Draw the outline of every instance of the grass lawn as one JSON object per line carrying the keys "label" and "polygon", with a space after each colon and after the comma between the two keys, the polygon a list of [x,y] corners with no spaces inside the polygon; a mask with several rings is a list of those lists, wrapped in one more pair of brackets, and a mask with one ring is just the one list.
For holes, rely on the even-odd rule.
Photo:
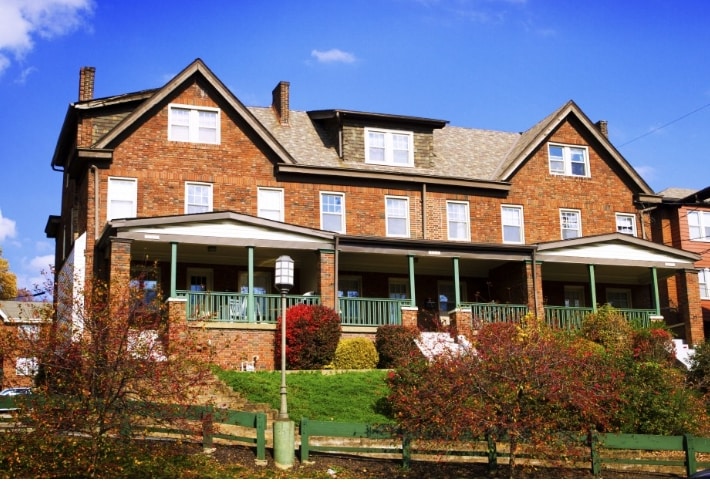
{"label": "grass lawn", "polygon": [[[390,393],[386,382],[387,370],[368,370],[366,371],[341,371],[330,373],[314,371],[287,372],[286,377],[288,415],[291,419],[297,422],[303,417],[314,420],[345,422],[355,422],[373,424],[394,422],[386,414],[386,396]],[[278,410],[280,406],[280,393],[281,375],[280,371],[267,371],[245,372],[216,369],[215,373],[224,382],[252,403],[266,403]]]}

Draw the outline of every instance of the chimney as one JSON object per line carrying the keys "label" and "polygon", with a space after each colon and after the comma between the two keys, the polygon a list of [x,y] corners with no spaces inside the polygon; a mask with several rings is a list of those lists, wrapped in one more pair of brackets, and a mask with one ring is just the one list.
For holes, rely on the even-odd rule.
{"label": "chimney", "polygon": [[600,131],[604,137],[608,139],[608,125],[607,121],[603,120],[600,120],[595,124]]}
{"label": "chimney", "polygon": [[290,83],[285,81],[280,81],[272,92],[272,106],[276,113],[277,118],[282,126],[289,126],[289,91]]}
{"label": "chimney", "polygon": [[79,90],[79,101],[85,101],[93,99],[94,94],[95,67],[82,67],[80,71]]}

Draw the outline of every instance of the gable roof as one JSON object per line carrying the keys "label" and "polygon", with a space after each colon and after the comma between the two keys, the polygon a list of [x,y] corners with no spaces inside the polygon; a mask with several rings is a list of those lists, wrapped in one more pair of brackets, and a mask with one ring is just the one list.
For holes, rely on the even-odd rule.
{"label": "gable roof", "polygon": [[156,106],[164,102],[172,94],[194,78],[200,77],[210,84],[229,105],[246,123],[274,152],[284,163],[293,163],[294,159],[290,155],[273,136],[246,107],[231,92],[214,74],[199,57],[161,88],[157,90],[135,110],[121,121],[95,144],[94,149],[104,149],[111,148],[116,140],[126,131],[136,124]]}
{"label": "gable roof", "polygon": [[45,321],[42,317],[41,310],[48,304],[44,302],[26,301],[13,301],[5,300],[0,302],[0,323],[7,324],[35,324]]}
{"label": "gable roof", "polygon": [[575,117],[613,158],[617,163],[620,169],[629,176],[641,192],[648,194],[653,194],[652,190],[641,177],[610,142],[606,136],[602,135],[597,127],[571,99],[557,110],[552,113],[522,134],[514,147],[502,161],[493,177],[495,177],[506,181],[562,122],[569,117]]}

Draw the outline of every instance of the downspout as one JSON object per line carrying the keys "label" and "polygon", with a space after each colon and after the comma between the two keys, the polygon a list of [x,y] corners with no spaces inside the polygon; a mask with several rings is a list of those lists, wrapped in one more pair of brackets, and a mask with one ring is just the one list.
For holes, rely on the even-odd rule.
{"label": "downspout", "polygon": [[94,244],[98,238],[99,214],[99,188],[98,173],[98,169],[96,165],[91,165],[90,170],[92,171],[94,180]]}
{"label": "downspout", "polygon": [[334,244],[334,296],[335,304],[334,309],[336,313],[340,314],[340,310],[338,292],[339,268],[339,236],[336,234]]}
{"label": "downspout", "polygon": [[652,211],[657,208],[657,206],[653,206],[651,207],[638,210],[641,225],[642,233],[642,239],[646,240],[648,239],[646,233],[646,231],[644,223],[644,214],[648,212]]}
{"label": "downspout", "polygon": [[540,317],[538,314],[539,302],[537,290],[537,275],[536,252],[536,247],[533,247],[532,252],[532,281],[533,287],[534,313],[536,320]]}
{"label": "downspout", "polygon": [[421,209],[422,213],[422,231],[423,239],[427,239],[427,219],[426,214],[427,214],[426,210],[427,204],[427,190],[426,183],[422,183],[422,205]]}

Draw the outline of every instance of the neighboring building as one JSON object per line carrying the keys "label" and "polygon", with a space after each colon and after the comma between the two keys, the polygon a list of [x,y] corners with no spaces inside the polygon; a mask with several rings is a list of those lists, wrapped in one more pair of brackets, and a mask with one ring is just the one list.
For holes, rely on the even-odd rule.
{"label": "neighboring building", "polygon": [[445,120],[344,110],[293,111],[289,106],[289,82],[280,82],[272,92],[273,106],[247,108],[198,58],[160,89],[94,99],[94,68],[80,69],[79,100],[69,106],[52,161],[52,168],[64,172],[61,214],[49,217],[45,233],[56,240],[57,280],[70,277],[132,280],[146,289],[147,300],[158,285],[169,297],[170,314],[179,318],[169,334],[194,329],[219,364],[233,368],[257,355],[259,367],[274,368],[273,341],[281,297],[273,286],[274,260],[285,253],[295,260],[296,278],[288,303],[319,302],[341,312],[344,336],[373,336],[379,324],[415,324],[418,311],[428,308],[456,326],[476,326],[490,320],[517,318],[529,311],[558,327],[577,326],[585,315],[607,301],[642,323],[661,314],[682,323],[677,333],[693,345],[704,339],[699,304],[668,316],[669,301],[658,296],[669,277],[684,283],[680,302],[698,302],[697,254],[650,241],[648,210],[662,202],[608,140],[605,122],[592,123],[572,100],[526,131],[511,133],[448,126]]}
{"label": "neighboring building", "polygon": [[0,301],[0,325],[3,339],[8,338],[12,339],[17,345],[12,353],[0,353],[0,361],[2,365],[2,380],[0,388],[33,386],[37,367],[36,358],[23,352],[23,341],[28,342],[34,339],[39,333],[41,324],[47,321],[46,304],[41,302]]}
{"label": "neighboring building", "polygon": [[[699,297],[705,334],[710,330],[710,186],[698,191],[689,189],[669,188],[661,191],[662,201],[650,212],[653,226],[653,239],[670,246],[696,253],[701,257],[695,264],[698,270],[699,290]],[[681,314],[686,302],[677,296],[683,294],[683,282],[677,282],[675,278],[670,278],[662,289],[669,297],[669,308]]]}

